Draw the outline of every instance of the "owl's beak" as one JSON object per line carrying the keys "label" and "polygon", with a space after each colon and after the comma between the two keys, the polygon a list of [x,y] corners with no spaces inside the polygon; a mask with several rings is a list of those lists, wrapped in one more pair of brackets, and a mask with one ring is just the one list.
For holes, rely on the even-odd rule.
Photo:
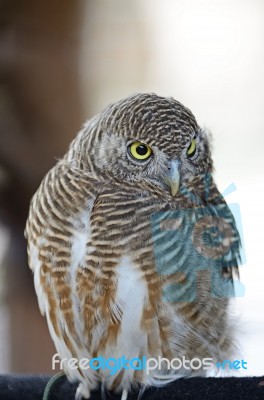
{"label": "owl's beak", "polygon": [[179,170],[179,161],[177,160],[170,160],[168,166],[168,171],[166,175],[164,177],[164,183],[170,188],[171,196],[174,197],[177,193],[179,190],[180,177]]}

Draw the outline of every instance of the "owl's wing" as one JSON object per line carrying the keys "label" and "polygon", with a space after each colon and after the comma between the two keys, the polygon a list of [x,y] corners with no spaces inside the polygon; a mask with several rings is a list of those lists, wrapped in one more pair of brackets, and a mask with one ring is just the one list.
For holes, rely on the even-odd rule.
{"label": "owl's wing", "polygon": [[[81,176],[79,172],[67,167],[60,162],[46,176],[43,180],[40,187],[32,199],[25,232],[28,243],[29,264],[34,274],[34,282],[41,313],[46,315],[51,336],[61,357],[90,357],[85,348],[82,323],[80,316],[80,302],[77,295],[76,276],[78,269],[86,263],[87,247],[89,247],[90,229],[90,217],[96,196],[97,186],[93,181]],[[77,370],[73,370],[68,372],[74,378],[81,379]]]}
{"label": "owl's wing", "polygon": [[216,234],[211,236],[211,246],[218,248],[219,246],[219,259],[222,266],[223,276],[227,278],[233,279],[233,277],[239,278],[239,272],[238,268],[241,263],[241,240],[235,219],[229,207],[222,196],[222,202],[219,204],[213,205],[208,208],[212,217],[212,228],[216,227]]}
{"label": "owl's wing", "polygon": [[183,301],[190,302],[195,300],[194,284],[198,282],[198,278],[204,271],[210,275],[211,294],[216,297],[227,297],[234,296],[233,278],[238,275],[238,268],[240,261],[240,239],[234,218],[228,206],[223,198],[218,197],[218,201],[214,203],[209,203],[191,208],[185,208],[157,213],[152,219],[154,254],[157,272],[169,281],[174,277],[182,282],[167,286],[165,295],[172,301]]}

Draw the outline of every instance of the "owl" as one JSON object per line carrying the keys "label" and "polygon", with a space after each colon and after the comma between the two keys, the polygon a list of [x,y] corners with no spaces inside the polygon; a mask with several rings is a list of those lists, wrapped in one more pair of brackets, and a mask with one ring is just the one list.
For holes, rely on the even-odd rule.
{"label": "owl", "polygon": [[[191,111],[174,99],[146,93],[134,95],[110,105],[102,112],[86,122],[70,146],[68,151],[46,175],[31,202],[25,233],[28,243],[29,265],[34,274],[34,282],[40,309],[46,317],[51,337],[62,360],[74,359],[78,361],[74,369],[67,361],[62,364],[69,381],[79,383],[75,399],[90,398],[91,392],[101,384],[104,390],[122,393],[122,400],[127,398],[131,389],[163,385],[180,377],[209,374],[198,360],[210,359],[221,361],[230,357],[235,347],[232,325],[228,312],[229,300],[233,293],[233,282],[238,270],[240,247],[240,241],[234,218],[213,180],[213,164],[211,156],[209,134],[199,127]],[[109,368],[100,368],[100,360],[121,360],[125,358],[140,367],[139,361],[160,360],[159,364],[151,369],[123,366],[112,373]],[[95,362],[95,368],[82,368],[79,361],[84,357]],[[169,367],[174,360],[197,360],[178,368]]]}

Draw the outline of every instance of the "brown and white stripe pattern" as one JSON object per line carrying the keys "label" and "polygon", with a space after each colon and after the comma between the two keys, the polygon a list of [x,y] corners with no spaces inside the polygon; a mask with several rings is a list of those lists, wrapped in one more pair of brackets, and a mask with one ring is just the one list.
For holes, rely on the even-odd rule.
{"label": "brown and white stripe pattern", "polygon": [[[28,245],[29,264],[34,273],[35,286],[41,311],[47,318],[52,338],[61,357],[91,358],[99,356],[112,357],[168,357],[221,357],[231,352],[232,336],[230,338],[226,299],[213,299],[210,294],[210,277],[205,273],[200,273],[197,283],[200,294],[196,302],[167,303],[162,298],[163,287],[169,283],[185,283],[186,275],[179,273],[161,275],[157,271],[153,248],[153,232],[151,226],[151,216],[158,212],[205,206],[214,201],[226,206],[213,182],[210,197],[203,198],[202,174],[211,173],[212,165],[207,139],[200,130],[198,157],[189,168],[183,164],[182,181],[194,195],[194,199],[180,194],[173,199],[160,180],[159,172],[164,168],[163,162],[180,154],[193,136],[199,129],[191,112],[173,99],[165,99],[152,94],[133,96],[111,106],[87,123],[71,145],[67,155],[46,175],[32,200],[26,230]],[[80,393],[87,398],[91,390],[97,386],[97,381],[102,380],[109,389],[129,389],[132,384],[163,384],[161,379],[146,375],[144,371],[122,371],[110,378],[105,371],[65,370],[70,380],[77,379],[81,384]],[[144,166],[132,163],[127,159],[125,142],[140,139],[154,148],[157,162]],[[174,251],[177,244],[172,241],[167,247],[168,254]],[[185,255],[181,253],[181,259],[184,264]],[[190,177],[191,171],[196,171],[196,175]],[[232,233],[237,241],[235,227]]]}

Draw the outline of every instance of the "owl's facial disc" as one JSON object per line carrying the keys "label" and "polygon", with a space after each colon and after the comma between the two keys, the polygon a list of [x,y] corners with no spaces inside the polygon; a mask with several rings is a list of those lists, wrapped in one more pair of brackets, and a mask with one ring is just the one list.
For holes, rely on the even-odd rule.
{"label": "owl's facial disc", "polygon": [[168,166],[168,170],[165,176],[164,177],[164,182],[170,189],[171,195],[174,197],[177,193],[179,189],[180,176],[179,171],[179,160],[175,159],[177,160],[170,160]]}

